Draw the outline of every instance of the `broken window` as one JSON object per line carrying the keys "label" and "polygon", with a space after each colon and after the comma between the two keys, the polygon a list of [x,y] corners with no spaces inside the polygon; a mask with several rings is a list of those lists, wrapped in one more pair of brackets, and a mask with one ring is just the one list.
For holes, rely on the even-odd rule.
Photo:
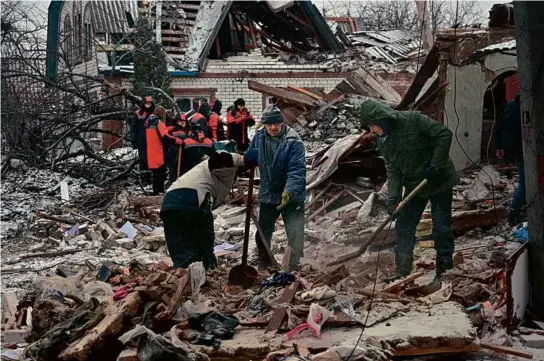
{"label": "broken window", "polygon": [[91,9],[90,4],[88,4],[85,9],[84,20],[84,25],[83,34],[84,38],[83,45],[83,55],[87,61],[92,58],[92,44],[93,32],[92,28]]}
{"label": "broken window", "polygon": [[62,57],[63,55],[66,65],[70,66],[73,54],[73,46],[72,27],[69,15],[66,15],[64,22],[64,37],[62,47],[63,52]]}

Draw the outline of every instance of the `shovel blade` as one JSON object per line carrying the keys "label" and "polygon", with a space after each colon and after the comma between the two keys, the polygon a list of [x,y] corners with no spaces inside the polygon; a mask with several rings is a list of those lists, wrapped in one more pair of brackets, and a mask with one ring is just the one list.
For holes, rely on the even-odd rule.
{"label": "shovel blade", "polygon": [[229,273],[228,281],[230,285],[240,286],[245,289],[251,288],[257,284],[258,278],[258,271],[254,267],[246,265],[237,265],[232,268]]}

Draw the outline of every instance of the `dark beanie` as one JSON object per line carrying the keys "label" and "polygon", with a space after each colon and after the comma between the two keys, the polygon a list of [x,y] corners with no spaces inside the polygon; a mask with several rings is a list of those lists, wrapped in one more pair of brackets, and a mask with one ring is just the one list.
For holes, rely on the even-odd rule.
{"label": "dark beanie", "polygon": [[237,106],[245,106],[245,100],[241,98],[239,98],[235,100],[234,105]]}
{"label": "dark beanie", "polygon": [[285,120],[280,110],[275,106],[271,106],[266,109],[265,109],[261,118],[261,123],[266,124],[281,123]]}
{"label": "dark beanie", "polygon": [[234,168],[234,162],[231,154],[226,152],[216,152],[211,155],[208,161],[208,167],[210,171],[212,171],[216,169],[227,168]]}
{"label": "dark beanie", "polygon": [[209,115],[209,114],[211,111],[210,105],[207,103],[202,103],[200,106],[199,110],[198,112],[206,116]]}

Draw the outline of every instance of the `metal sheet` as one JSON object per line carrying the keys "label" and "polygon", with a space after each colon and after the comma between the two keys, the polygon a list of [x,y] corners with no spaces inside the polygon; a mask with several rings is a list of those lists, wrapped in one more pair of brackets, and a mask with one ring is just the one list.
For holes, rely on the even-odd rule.
{"label": "metal sheet", "polygon": [[126,33],[128,30],[127,12],[131,14],[132,18],[136,21],[138,16],[137,6],[137,2],[133,0],[128,1],[106,0],[94,0],[90,2],[94,26],[94,31],[97,33]]}

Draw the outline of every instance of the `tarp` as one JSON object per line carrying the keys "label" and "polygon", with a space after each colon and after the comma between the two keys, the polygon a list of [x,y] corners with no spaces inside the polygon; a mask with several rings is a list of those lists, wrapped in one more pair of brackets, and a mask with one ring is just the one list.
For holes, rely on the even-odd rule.
{"label": "tarp", "polygon": [[317,168],[308,172],[306,179],[307,186],[306,189],[309,190],[317,186],[328,179],[338,168],[339,161],[342,157],[345,154],[360,140],[361,136],[360,134],[353,134],[337,141],[330,147],[321,159],[327,159]]}

